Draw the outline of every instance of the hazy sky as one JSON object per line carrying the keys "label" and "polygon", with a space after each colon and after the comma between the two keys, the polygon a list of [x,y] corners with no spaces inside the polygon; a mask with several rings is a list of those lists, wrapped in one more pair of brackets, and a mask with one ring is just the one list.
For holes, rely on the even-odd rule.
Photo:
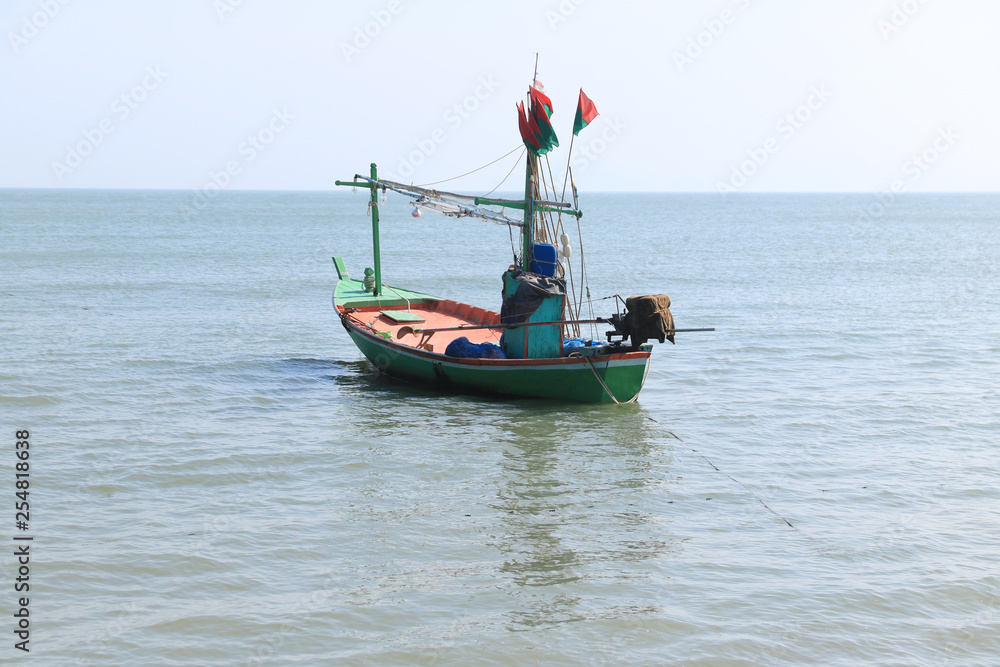
{"label": "hazy sky", "polygon": [[[326,189],[377,162],[384,173],[419,185],[455,176],[497,159],[520,145],[514,108],[531,81],[536,52],[540,54],[539,75],[555,105],[554,124],[562,145],[550,158],[554,173],[564,172],[579,87],[592,98],[601,114],[577,139],[573,162],[577,182],[587,190],[694,191],[995,191],[1000,173],[1000,3],[995,0],[668,0],[509,0],[505,2],[418,0],[368,1],[156,0],[6,0],[0,9],[1,187],[200,188],[213,182],[230,189]],[[497,186],[514,164],[517,153],[448,187],[479,192]],[[521,187],[515,175],[506,187]]]}

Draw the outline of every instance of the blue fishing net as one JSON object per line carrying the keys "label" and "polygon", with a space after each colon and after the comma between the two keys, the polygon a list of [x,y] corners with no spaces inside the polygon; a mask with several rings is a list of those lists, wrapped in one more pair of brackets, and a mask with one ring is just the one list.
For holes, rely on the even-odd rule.
{"label": "blue fishing net", "polygon": [[473,344],[465,337],[459,337],[451,342],[447,347],[445,351],[446,356],[461,358],[477,358],[506,359],[507,357],[502,348],[492,343],[487,342],[479,344]]}
{"label": "blue fishing net", "polygon": [[579,350],[582,347],[599,347],[607,344],[603,341],[595,341],[582,338],[571,338],[563,340],[563,354],[568,355]]}

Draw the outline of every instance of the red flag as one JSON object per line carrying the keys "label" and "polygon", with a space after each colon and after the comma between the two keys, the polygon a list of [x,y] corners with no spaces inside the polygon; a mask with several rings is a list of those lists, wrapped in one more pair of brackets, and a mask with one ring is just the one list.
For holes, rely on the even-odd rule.
{"label": "red flag", "polygon": [[537,152],[540,148],[536,133],[532,127],[533,119],[529,119],[526,113],[522,102],[518,102],[517,106],[518,112],[518,121],[520,134],[525,145],[532,151]]}
{"label": "red flag", "polygon": [[573,134],[578,135],[580,131],[590,123],[598,114],[596,107],[592,101],[587,97],[581,88],[574,125]]}
{"label": "red flag", "polygon": [[539,152],[543,154],[549,151],[554,147],[558,147],[559,143],[553,127],[546,112],[544,105],[540,103],[536,104],[532,103],[531,112],[529,116],[529,121],[532,125],[532,129],[536,130],[541,148]]}
{"label": "red flag", "polygon": [[530,98],[534,107],[541,106],[545,108],[546,117],[551,117],[553,111],[553,107],[550,98],[537,88],[532,85],[529,89]]}
{"label": "red flag", "polygon": [[543,134],[533,113],[528,113],[526,116],[529,129],[538,145],[538,148],[541,148]]}

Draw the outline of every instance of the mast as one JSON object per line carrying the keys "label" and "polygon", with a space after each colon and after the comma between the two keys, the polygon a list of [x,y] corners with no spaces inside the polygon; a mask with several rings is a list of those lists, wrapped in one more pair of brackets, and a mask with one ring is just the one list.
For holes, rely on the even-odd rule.
{"label": "mast", "polygon": [[371,201],[370,205],[372,218],[373,240],[375,282],[374,293],[378,297],[382,292],[380,257],[379,232],[378,222],[379,224],[377,181],[378,183],[376,163],[371,163],[371,178],[373,182],[371,190]]}
{"label": "mast", "polygon": [[526,171],[523,226],[522,227],[522,252],[521,269],[529,272],[534,239],[534,206],[533,193],[534,187],[533,170],[533,162],[538,158],[528,151],[526,157]]}
{"label": "mast", "polygon": [[[525,183],[524,214],[522,230],[522,254],[521,267],[523,271],[529,271],[531,266],[531,257],[533,253],[534,233],[534,205],[533,194],[535,185],[533,176],[536,171],[537,155],[533,155],[529,149],[526,156],[526,174]],[[539,53],[536,53],[536,58],[533,76],[531,85],[536,85],[538,71]],[[529,91],[529,106],[531,103],[531,97]]]}
{"label": "mast", "polygon": [[372,220],[374,263],[374,295],[379,296],[382,292],[379,237],[378,189],[380,185],[377,176],[377,168],[376,163],[371,163],[370,168],[371,179],[367,182],[359,181],[364,176],[356,175],[354,180],[348,182],[336,180],[335,184],[339,186],[366,187],[371,190],[371,196],[369,207]]}

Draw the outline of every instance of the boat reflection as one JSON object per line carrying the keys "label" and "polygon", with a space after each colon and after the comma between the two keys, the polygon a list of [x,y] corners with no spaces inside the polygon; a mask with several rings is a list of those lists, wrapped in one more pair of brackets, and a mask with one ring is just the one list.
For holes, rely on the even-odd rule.
{"label": "boat reflection", "polygon": [[[621,567],[621,563],[659,559],[678,547],[680,540],[670,538],[662,517],[646,508],[661,505],[665,486],[669,484],[672,450],[658,427],[639,406],[564,406],[521,411],[501,428],[507,442],[493,508],[503,529],[492,545],[503,555],[499,573],[513,584],[507,591],[518,600],[510,614],[510,629],[516,631],[549,624],[580,620],[595,615],[622,615],[629,606],[620,599],[620,586],[643,569]],[[598,600],[616,600],[615,611],[601,610]],[[649,601],[635,601],[634,607],[649,610]]]}

